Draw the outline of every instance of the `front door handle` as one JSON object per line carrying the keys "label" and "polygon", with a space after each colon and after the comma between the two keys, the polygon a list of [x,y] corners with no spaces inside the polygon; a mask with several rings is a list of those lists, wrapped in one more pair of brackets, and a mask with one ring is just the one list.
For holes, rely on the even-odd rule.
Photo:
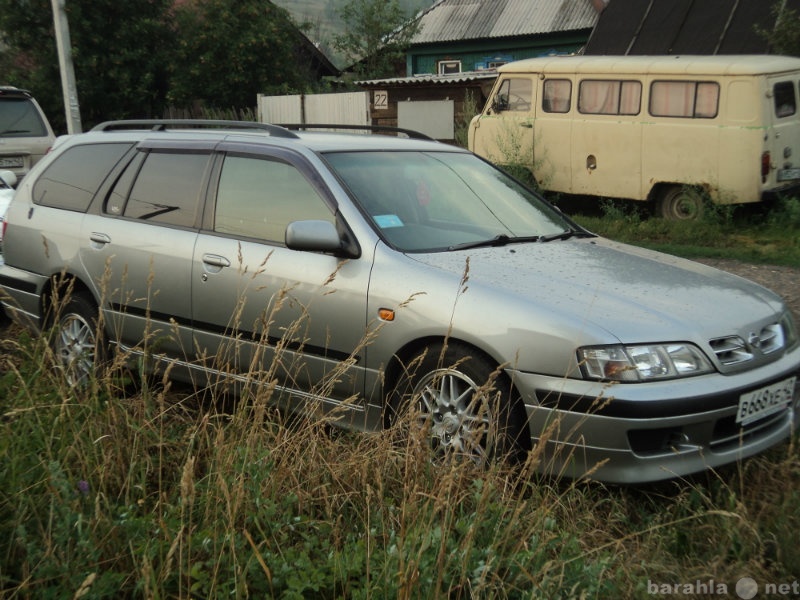
{"label": "front door handle", "polygon": [[203,263],[209,266],[221,268],[227,267],[231,264],[229,260],[222,256],[217,255],[213,254],[204,254],[202,258]]}
{"label": "front door handle", "polygon": [[98,250],[106,245],[111,243],[111,239],[110,236],[104,233],[96,232],[92,232],[89,237],[90,237],[91,246],[95,249]]}

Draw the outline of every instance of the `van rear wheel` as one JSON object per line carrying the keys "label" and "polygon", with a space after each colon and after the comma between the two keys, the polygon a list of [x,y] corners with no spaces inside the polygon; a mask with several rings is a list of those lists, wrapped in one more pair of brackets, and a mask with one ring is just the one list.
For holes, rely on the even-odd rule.
{"label": "van rear wheel", "polygon": [[700,189],[690,186],[681,186],[675,185],[664,188],[659,194],[657,201],[657,211],[660,216],[667,220],[676,221],[698,220],[702,214],[704,203],[704,194]]}

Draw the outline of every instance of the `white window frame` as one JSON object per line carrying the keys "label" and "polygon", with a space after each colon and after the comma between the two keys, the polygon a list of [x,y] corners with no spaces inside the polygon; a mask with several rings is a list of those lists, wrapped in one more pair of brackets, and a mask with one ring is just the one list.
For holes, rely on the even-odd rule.
{"label": "white window frame", "polygon": [[[461,60],[440,60],[437,66],[438,74],[442,75],[454,73],[458,73],[462,72],[462,64]],[[448,70],[448,67],[457,67],[457,71]]]}

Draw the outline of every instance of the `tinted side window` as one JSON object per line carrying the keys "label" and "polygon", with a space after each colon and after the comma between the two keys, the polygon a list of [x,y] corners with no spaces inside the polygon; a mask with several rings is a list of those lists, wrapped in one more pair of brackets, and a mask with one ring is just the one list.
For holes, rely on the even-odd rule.
{"label": "tinted side window", "polygon": [[796,101],[795,96],[794,83],[790,81],[776,83],[773,88],[775,112],[776,116],[780,118],[790,116],[796,114]]}
{"label": "tinted side window", "polygon": [[284,244],[286,225],[296,220],[319,219],[335,222],[332,213],[311,183],[291,164],[273,160],[228,155],[225,159],[221,173],[217,197],[214,225],[214,231],[239,236],[257,238],[262,240]]}
{"label": "tinted side window", "polygon": [[103,143],[82,145],[69,148],[53,161],[39,177],[34,185],[32,194],[34,202],[41,205],[81,212],[86,212],[93,197],[109,172],[133,145],[128,143]]}
{"label": "tinted side window", "polygon": [[200,202],[200,195],[210,154],[202,153],[173,153],[153,151],[146,157],[132,188],[123,212],[125,217],[152,221],[169,225],[189,227],[194,226]]}
{"label": "tinted side window", "polygon": [[719,96],[719,85],[715,82],[677,81],[654,81],[651,86],[650,97],[650,114],[654,116],[671,117],[706,118],[715,118],[718,112]]}

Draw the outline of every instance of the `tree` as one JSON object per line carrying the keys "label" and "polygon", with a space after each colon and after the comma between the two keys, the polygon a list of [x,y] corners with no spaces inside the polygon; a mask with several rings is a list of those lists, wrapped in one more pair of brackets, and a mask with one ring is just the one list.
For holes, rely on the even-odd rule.
{"label": "tree", "polygon": [[346,33],[334,37],[334,45],[345,54],[354,65],[355,73],[362,78],[378,78],[394,75],[397,64],[403,61],[405,51],[419,28],[417,21],[410,21],[401,8],[397,0],[346,0],[340,10],[340,15],[346,26]]}
{"label": "tree", "polygon": [[[171,17],[172,0],[66,0],[66,10],[69,21],[78,96],[83,124],[88,127],[102,120],[131,117],[148,117],[160,114],[165,104],[168,84],[168,71],[175,37]],[[6,47],[2,59],[5,83],[31,89],[40,102],[57,131],[64,131],[65,122],[54,34],[51,0],[0,0],[0,27]]]}
{"label": "tree", "polygon": [[784,8],[781,3],[777,3],[773,6],[772,13],[775,18],[775,25],[772,31],[759,30],[769,43],[774,53],[792,56],[800,56],[800,19],[795,11]]}
{"label": "tree", "polygon": [[255,106],[258,93],[273,94],[304,91],[310,87],[311,79],[308,69],[295,53],[301,42],[300,33],[285,10],[265,0],[195,0],[186,3],[177,10],[176,16],[180,37],[169,97],[172,102],[179,105],[199,101],[209,108],[236,109]]}

